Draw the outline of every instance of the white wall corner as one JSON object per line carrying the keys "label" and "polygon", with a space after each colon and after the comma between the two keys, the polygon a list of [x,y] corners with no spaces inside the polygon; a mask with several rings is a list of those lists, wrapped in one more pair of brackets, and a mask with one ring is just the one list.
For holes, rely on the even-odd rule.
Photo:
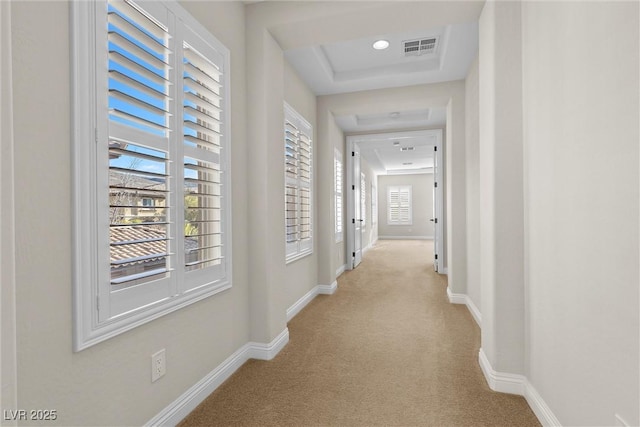
{"label": "white wall corner", "polygon": [[480,328],[482,328],[482,316],[480,311],[469,296],[465,294],[460,294],[452,293],[449,287],[447,287],[447,295],[450,303],[455,304],[461,304],[465,305]]}
{"label": "white wall corner", "polygon": [[286,318],[288,322],[294,317],[319,294],[318,293],[319,288],[316,286],[313,288],[286,310]]}
{"label": "white wall corner", "polygon": [[336,271],[336,278],[343,274],[346,269],[346,264],[342,264]]}
{"label": "white wall corner", "polygon": [[319,285],[317,286],[318,290],[318,294],[320,294],[331,295],[335,293],[338,287],[337,281],[334,281],[332,284],[328,285]]}
{"label": "white wall corner", "polygon": [[479,350],[479,363],[489,387],[493,390],[499,392],[519,395],[524,396],[526,387],[526,379],[523,375],[497,372],[492,367],[482,348]]}
{"label": "white wall corner", "polygon": [[543,399],[542,398],[532,384],[528,380],[526,381],[525,398],[529,405],[540,422],[544,426],[561,426],[560,422]]}
{"label": "white wall corner", "polygon": [[288,322],[294,317],[312,301],[317,295],[321,294],[330,295],[334,294],[337,289],[337,281],[335,281],[330,285],[318,285],[313,288],[286,310],[286,317]]}
{"label": "white wall corner", "polygon": [[520,395],[524,396],[528,404],[540,422],[544,426],[561,426],[561,424],[549,407],[526,377],[522,375],[497,372],[492,367],[482,348],[479,350],[479,363],[489,387],[493,390],[499,392]]}
{"label": "white wall corner", "polygon": [[285,347],[289,340],[289,332],[287,327],[273,340],[267,344],[264,343],[248,342],[248,358],[260,360],[271,360]]}
{"label": "white wall corner", "polygon": [[447,269],[446,267],[442,269],[438,272],[439,274],[448,275],[448,267]]}

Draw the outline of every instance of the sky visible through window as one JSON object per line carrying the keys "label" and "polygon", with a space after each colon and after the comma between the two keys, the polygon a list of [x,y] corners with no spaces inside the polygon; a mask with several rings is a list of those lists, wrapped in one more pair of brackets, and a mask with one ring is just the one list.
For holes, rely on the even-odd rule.
{"label": "sky visible through window", "polygon": [[[123,47],[110,40],[108,46],[109,52],[120,58],[120,62],[110,59],[108,65],[110,73],[109,82],[110,95],[109,100],[110,120],[127,125],[148,133],[162,137],[167,137],[168,117],[168,101],[166,97],[169,87],[166,77],[169,69],[168,65],[163,69],[159,68],[142,58],[146,54],[166,64],[168,55],[164,52],[166,43],[109,4],[108,13],[117,15],[117,19],[121,19],[152,40],[146,44],[112,23],[108,23],[108,31],[116,34],[116,39],[122,42]],[[166,174],[165,166],[156,161],[137,157],[136,170]],[[128,150],[153,156],[167,158],[166,154],[162,154],[158,151],[137,145],[128,145]],[[130,168],[132,161],[131,156],[120,156],[110,161],[112,167]],[[196,170],[184,169],[184,178],[197,178]],[[197,137],[197,131],[183,126],[183,135]],[[112,113],[116,110],[142,120],[134,121]],[[185,112],[183,119],[197,124],[197,118]],[[196,109],[196,104],[185,98],[184,105]],[[192,159],[185,159],[185,163],[196,165],[196,161]],[[185,91],[197,95],[195,91],[185,85]],[[185,71],[182,76],[190,77],[189,73]],[[139,54],[135,54],[136,49],[140,49]],[[193,145],[188,141],[184,142],[188,145]],[[156,42],[155,47],[152,41]]]}

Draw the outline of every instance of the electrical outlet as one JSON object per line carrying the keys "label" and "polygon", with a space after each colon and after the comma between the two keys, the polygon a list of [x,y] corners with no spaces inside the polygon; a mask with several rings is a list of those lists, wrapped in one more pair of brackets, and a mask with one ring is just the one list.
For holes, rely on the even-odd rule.
{"label": "electrical outlet", "polygon": [[166,362],[165,349],[162,349],[151,356],[151,378],[152,382],[156,381],[166,374]]}

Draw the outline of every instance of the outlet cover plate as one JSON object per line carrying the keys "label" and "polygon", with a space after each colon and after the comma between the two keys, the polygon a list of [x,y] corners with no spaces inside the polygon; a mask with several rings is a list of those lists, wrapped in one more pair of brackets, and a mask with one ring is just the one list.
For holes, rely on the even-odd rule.
{"label": "outlet cover plate", "polygon": [[166,360],[165,349],[162,349],[151,356],[151,378],[152,382],[156,381],[166,374]]}

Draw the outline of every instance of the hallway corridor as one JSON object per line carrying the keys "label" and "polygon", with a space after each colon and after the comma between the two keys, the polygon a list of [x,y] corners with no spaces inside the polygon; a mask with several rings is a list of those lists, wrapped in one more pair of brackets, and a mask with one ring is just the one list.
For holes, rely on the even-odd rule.
{"label": "hallway corridor", "polygon": [[446,278],[435,273],[432,268],[432,242],[421,240],[401,241],[381,240],[366,253],[362,263],[356,270],[346,272],[338,278],[338,291],[332,296],[318,296],[289,323],[290,342],[276,358],[269,362],[250,360],[184,420],[182,426],[211,425],[399,425],[446,426],[538,426],[538,421],[522,397],[492,392],[487,385],[477,362],[481,333],[465,306],[449,304],[446,294]]}

